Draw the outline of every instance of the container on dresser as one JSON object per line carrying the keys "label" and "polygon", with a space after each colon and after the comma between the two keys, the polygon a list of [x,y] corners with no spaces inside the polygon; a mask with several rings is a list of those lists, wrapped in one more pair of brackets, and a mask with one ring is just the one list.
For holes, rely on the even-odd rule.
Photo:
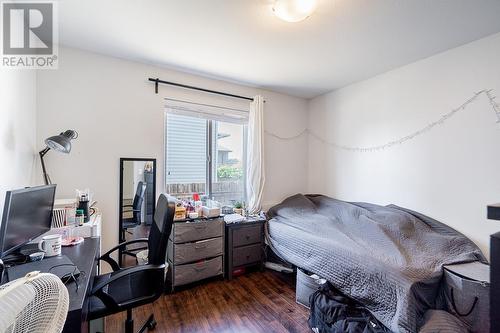
{"label": "container on dresser", "polygon": [[261,266],[258,268],[263,269],[264,230],[265,219],[249,219],[238,223],[226,224],[226,258],[225,263],[226,277],[231,280],[235,272],[246,270],[247,267],[254,266]]}
{"label": "container on dresser", "polygon": [[167,277],[172,292],[177,287],[224,274],[224,222],[222,218],[213,218],[211,219],[203,219],[191,221],[179,221],[174,223],[167,248],[167,259],[169,266]]}

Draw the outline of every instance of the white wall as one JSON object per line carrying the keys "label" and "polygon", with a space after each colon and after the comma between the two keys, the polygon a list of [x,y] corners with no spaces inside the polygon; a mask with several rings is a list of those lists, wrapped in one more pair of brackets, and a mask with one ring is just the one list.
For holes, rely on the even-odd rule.
{"label": "white wall", "polygon": [[0,68],[0,217],[3,210],[6,191],[32,185],[33,169],[36,153],[35,149],[36,141],[36,70],[16,70]]}
{"label": "white wall", "polygon": [[[58,70],[40,72],[37,79],[39,116],[37,142],[42,143],[44,138],[66,129],[76,129],[80,135],[73,145],[73,150],[69,156],[52,152],[47,155],[47,164],[54,183],[58,183],[58,197],[73,197],[75,188],[83,189],[89,187],[93,192],[103,215],[104,249],[108,248],[117,243],[118,223],[119,157],[138,157],[157,158],[158,165],[157,178],[158,191],[162,191],[164,178],[163,132],[164,128],[163,98],[168,97],[232,107],[248,107],[248,102],[172,87],[162,86],[158,95],[154,95],[154,85],[147,82],[148,77],[159,77],[163,79],[248,96],[262,94],[266,100],[265,113],[266,129],[282,136],[290,136],[302,131],[307,125],[307,102],[302,99],[202,77],[68,48],[61,47]],[[303,137],[293,141],[279,141],[272,137],[266,137],[266,164],[267,180],[264,196],[264,206],[269,206],[292,194],[305,191],[307,187],[307,138]]]}
{"label": "white wall", "polygon": [[[311,136],[309,142],[309,191],[323,193],[345,200],[372,202],[382,204],[394,203],[426,214],[448,224],[468,236],[480,246],[485,253],[489,253],[489,234],[500,230],[500,222],[486,220],[486,204],[500,202],[500,124],[486,98],[482,95],[476,102],[441,126],[407,143],[381,152],[365,153],[346,152],[323,144]],[[309,129],[328,141],[351,146],[367,146],[381,144],[406,135],[424,126],[465,101],[475,92],[484,89],[495,89],[494,93],[500,98],[500,33],[397,69],[313,99],[309,104]]]}

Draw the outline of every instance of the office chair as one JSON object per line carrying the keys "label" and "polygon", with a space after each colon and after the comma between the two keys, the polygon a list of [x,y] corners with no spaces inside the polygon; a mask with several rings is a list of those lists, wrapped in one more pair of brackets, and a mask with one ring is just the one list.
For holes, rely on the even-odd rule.
{"label": "office chair", "polygon": [[142,204],[143,204],[146,186],[141,180],[137,186],[136,192],[134,197],[133,204],[123,205],[123,208],[132,208],[128,210],[121,213],[123,214],[125,212],[132,212],[132,218],[122,218],[122,224],[121,237],[120,242],[125,242],[125,232],[129,232],[126,230],[130,228],[134,228],[142,223]]}
{"label": "office chair", "polygon": [[[136,239],[121,243],[104,254],[99,259],[108,263],[114,269],[112,273],[96,276],[91,292],[89,318],[94,319],[99,318],[123,311],[127,311],[127,318],[125,322],[125,333],[132,333],[134,325],[132,317],[132,309],[139,306],[153,302],[159,298],[165,290],[165,266],[167,243],[172,227],[175,208],[175,199],[162,193],[158,200],[150,233],[148,238]],[[148,264],[126,268],[120,268],[117,262],[109,256],[113,252],[128,245],[143,242],[148,244]],[[146,328],[155,329],[156,323],[153,313],[137,332],[143,332]]]}

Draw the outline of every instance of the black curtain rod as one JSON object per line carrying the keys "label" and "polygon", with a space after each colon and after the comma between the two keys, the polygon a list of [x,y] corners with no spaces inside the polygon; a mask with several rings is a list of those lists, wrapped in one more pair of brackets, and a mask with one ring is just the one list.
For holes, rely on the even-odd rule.
{"label": "black curtain rod", "polygon": [[242,99],[251,101],[255,100],[252,98],[238,95],[207,89],[198,87],[172,82],[161,80],[159,78],[153,79],[155,78],[149,78],[149,82],[150,81],[155,83],[155,93],[158,94],[158,87],[159,83],[169,85],[175,86],[183,88],[201,91],[208,93],[216,94],[225,96],[230,97]]}

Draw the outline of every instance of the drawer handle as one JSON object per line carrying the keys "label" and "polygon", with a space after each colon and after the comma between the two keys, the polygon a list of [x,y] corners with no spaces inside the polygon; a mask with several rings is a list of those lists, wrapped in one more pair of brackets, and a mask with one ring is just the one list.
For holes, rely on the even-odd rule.
{"label": "drawer handle", "polygon": [[205,244],[195,244],[195,249],[203,249],[207,247],[207,245]]}
{"label": "drawer handle", "polygon": [[194,269],[197,271],[201,271],[206,269],[207,267],[208,266],[200,267],[195,266]]}
{"label": "drawer handle", "polygon": [[250,255],[247,255],[246,258],[247,260],[250,259]]}
{"label": "drawer handle", "polygon": [[245,237],[248,241],[250,239],[250,235],[246,235]]}

